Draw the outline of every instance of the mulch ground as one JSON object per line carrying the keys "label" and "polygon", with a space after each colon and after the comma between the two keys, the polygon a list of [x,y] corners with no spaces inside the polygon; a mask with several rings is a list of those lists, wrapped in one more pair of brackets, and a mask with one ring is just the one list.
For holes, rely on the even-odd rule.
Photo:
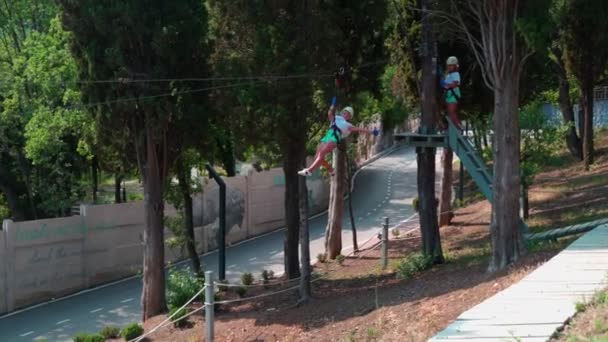
{"label": "mulch ground", "polygon": [[[297,306],[298,294],[294,291],[223,306],[216,314],[216,341],[424,341],[443,329],[463,312],[516,282],[561,250],[571,239],[556,245],[535,249],[503,272],[488,273],[489,233],[490,204],[483,200],[457,210],[451,226],[442,228],[441,237],[446,263],[435,266],[411,279],[397,279],[394,270],[380,271],[380,249],[367,247],[355,255],[347,258],[341,266],[334,262],[319,264],[314,268],[316,274],[323,276],[313,283],[313,298],[309,303]],[[608,137],[598,139],[598,162],[589,173],[584,171],[579,163],[565,165],[540,174],[530,192],[531,214],[531,226],[556,228],[605,214],[608,190]],[[148,341],[204,341],[204,322],[201,314],[191,316],[185,328],[166,327],[155,332]],[[421,249],[417,233],[404,235],[391,239],[389,255],[393,267],[397,260]],[[267,289],[261,288],[246,292],[246,298],[286,288],[274,287]],[[146,332],[166,318],[162,315],[148,320],[145,324]],[[223,299],[237,299],[237,294],[225,294]],[[465,183],[469,193],[476,191],[469,182]]]}
{"label": "mulch ground", "polygon": [[[298,295],[294,291],[223,307],[216,313],[216,341],[423,341],[440,331],[463,312],[519,280],[540,264],[555,254],[556,250],[545,251],[527,255],[519,262],[503,272],[491,274],[486,272],[487,262],[489,205],[484,201],[457,211],[452,226],[442,229],[442,245],[448,261],[407,280],[398,279],[392,270],[381,272],[380,267],[380,248],[364,249],[356,255],[347,258],[341,266],[334,262],[319,264],[315,267],[315,272],[324,276],[313,283],[313,299],[308,303],[297,307]],[[178,329],[171,327],[165,328],[152,335],[151,341],[204,341],[204,323],[201,315],[193,315],[186,328]],[[389,255],[393,263],[404,256],[420,249],[418,236],[413,235],[402,236],[391,241]],[[146,330],[158,324],[166,316],[158,316],[146,322]],[[277,288],[248,291],[247,296],[252,297],[263,293],[281,289]],[[232,293],[229,298],[237,298]]]}

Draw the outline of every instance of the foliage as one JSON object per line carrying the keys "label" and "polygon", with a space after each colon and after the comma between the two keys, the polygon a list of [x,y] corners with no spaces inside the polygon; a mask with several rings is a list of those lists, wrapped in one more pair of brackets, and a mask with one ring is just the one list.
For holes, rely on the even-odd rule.
{"label": "foliage", "polygon": [[171,321],[174,321],[174,327],[179,328],[185,327],[188,321],[188,317],[182,318],[182,317],[186,316],[189,312],[189,308],[172,307],[169,312],[168,315],[173,317]]}
{"label": "foliage", "polygon": [[419,212],[420,208],[420,201],[419,197],[415,197],[412,201],[412,206],[415,212]]}
{"label": "foliage", "polygon": [[[7,11],[21,11],[8,16],[19,19],[0,22],[2,34],[12,32],[16,33],[10,38],[14,43],[12,50],[6,43],[0,51],[0,70],[5,80],[0,85],[0,171],[0,177],[7,200],[12,203],[13,216],[17,219],[32,219],[36,217],[62,216],[83,193],[79,183],[86,171],[86,159],[79,149],[85,144],[83,138],[89,122],[83,112],[76,84],[76,67],[67,47],[68,35],[62,31],[58,19],[52,18],[57,12],[55,6],[43,0],[38,9],[34,6],[21,7],[11,1],[5,3]],[[36,23],[18,22],[41,14]],[[4,62],[11,66],[4,70]]]}
{"label": "foliage", "polygon": [[395,228],[391,230],[392,235],[396,238],[398,238],[400,235],[401,234],[399,229],[397,228]]}
{"label": "foliage", "polygon": [[397,278],[408,279],[421,272],[431,267],[433,263],[431,256],[426,256],[421,253],[414,253],[398,261],[395,267],[395,270],[397,274]]}
{"label": "foliage", "polygon": [[252,285],[254,280],[254,276],[250,273],[248,272],[246,272],[241,275],[241,283],[244,285],[249,286],[247,285]]}
{"label": "foliage", "polygon": [[[208,76],[207,58],[209,53],[207,6],[199,0],[165,1],[117,1],[101,2],[94,0],[59,0],[64,28],[71,32],[71,51],[77,64],[79,78],[86,81],[96,80],[139,79],[200,78]],[[82,82],[79,87],[85,99],[100,104],[89,109],[98,128],[106,137],[121,131],[121,141],[129,143],[118,147],[130,146],[118,152],[133,153],[143,179],[146,201],[154,204],[145,206],[148,220],[144,252],[143,299],[144,319],[160,313],[165,305],[165,276],[163,269],[162,253],[153,253],[154,248],[162,248],[164,190],[177,159],[184,148],[191,147],[192,137],[207,133],[212,114],[204,108],[207,99],[204,88],[195,89],[193,82],[111,82],[107,84],[96,82]]]}
{"label": "foliage", "polygon": [[520,114],[521,140],[521,168],[526,183],[531,185],[532,177],[546,166],[551,165],[552,161],[559,158],[556,154],[563,146],[567,126],[557,127],[548,122],[546,115],[542,112],[541,103],[537,102],[532,102],[521,109]]}
{"label": "foliage", "polygon": [[338,254],[335,259],[338,264],[341,265],[343,264],[345,260],[345,256],[341,254]]}
{"label": "foliage", "polygon": [[105,326],[100,332],[99,334],[103,336],[105,339],[109,339],[116,338],[120,337],[120,328],[115,326]]}
{"label": "foliage", "polygon": [[76,342],[104,342],[105,340],[104,336],[103,336],[99,334],[95,334],[79,333],[75,335],[74,334],[73,341]]}
{"label": "foliage", "polygon": [[324,253],[321,253],[317,254],[317,261],[320,263],[325,263],[327,259],[327,255]]}
{"label": "foliage", "polygon": [[237,287],[236,289],[235,287],[235,292],[236,292],[238,296],[242,298],[243,297],[246,295],[247,289],[244,287]]}
{"label": "foliage", "polygon": [[142,335],[144,331],[142,326],[138,323],[130,323],[121,330],[121,336],[125,341],[129,341]]}
{"label": "foliage", "polygon": [[229,284],[229,281],[224,279],[225,280],[218,280],[214,283],[217,285],[218,291],[219,292],[224,292],[229,290],[229,286],[223,286]]}
{"label": "foliage", "polygon": [[274,279],[274,271],[270,270],[263,270],[261,274],[261,277],[264,283],[268,283],[268,281]]}
{"label": "foliage", "polygon": [[[178,308],[187,303],[190,299],[196,295],[204,285],[204,280],[197,276],[188,269],[174,269],[169,272],[169,275],[167,281],[167,290],[166,292],[167,304],[170,309]],[[199,298],[201,301],[204,300],[204,292]]]}

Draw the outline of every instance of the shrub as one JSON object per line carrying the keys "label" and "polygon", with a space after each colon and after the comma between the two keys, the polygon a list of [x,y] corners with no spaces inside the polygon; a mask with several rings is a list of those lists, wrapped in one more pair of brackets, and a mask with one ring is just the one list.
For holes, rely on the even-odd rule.
{"label": "shrub", "polygon": [[[170,309],[182,307],[185,304],[204,286],[204,280],[198,277],[193,273],[186,269],[175,269],[170,271],[167,283],[167,293],[166,291],[167,304]],[[204,301],[204,293],[202,293],[199,299]]]}
{"label": "shrub", "polygon": [[120,328],[113,326],[106,326],[100,331],[100,335],[101,335],[106,339],[111,339],[120,337]]}
{"label": "shrub", "polygon": [[420,272],[431,267],[432,265],[432,258],[424,255],[421,253],[414,253],[405,258],[402,259],[397,263],[396,268],[397,277],[403,279],[408,279]]}
{"label": "shrub", "polygon": [[254,278],[252,274],[248,272],[246,272],[241,275],[241,280],[242,284],[247,286],[253,284]]}
{"label": "shrub", "polygon": [[400,230],[396,228],[392,229],[394,230],[391,230],[392,235],[396,238],[400,236]]}
{"label": "shrub", "polygon": [[188,321],[188,318],[181,318],[184,316],[188,314],[190,309],[186,308],[172,308],[169,312],[169,316],[172,316],[172,321],[176,321],[174,323],[174,327],[179,328],[184,327]]}
{"label": "shrub", "polygon": [[74,335],[72,339],[73,339],[73,342],[85,342],[88,337],[88,334],[86,333],[78,333]]}
{"label": "shrub", "polygon": [[345,257],[343,255],[339,254],[338,256],[337,254],[335,261],[336,259],[336,262],[340,265],[342,265],[345,260]]}
{"label": "shrub", "polygon": [[317,256],[317,261],[321,263],[325,263],[326,261],[326,257],[327,257],[325,253],[319,253]]}
{"label": "shrub", "polygon": [[219,280],[215,282],[216,286],[217,284],[218,292],[223,292],[228,291],[229,287],[228,286],[224,286],[221,284],[229,284],[228,280]]}
{"label": "shrub", "polygon": [[268,283],[269,280],[274,279],[274,273],[272,270],[268,271],[269,270],[263,270],[261,274],[261,276],[263,280],[264,283]]}
{"label": "shrub", "polygon": [[100,335],[101,334],[96,334],[78,333],[73,337],[73,341],[76,342],[104,342],[105,340],[104,336]]}
{"label": "shrub", "polygon": [[577,302],[575,305],[576,312],[584,312],[587,308],[587,307],[586,303],[582,302]]}
{"label": "shrub", "polygon": [[131,323],[124,327],[121,331],[121,337],[127,341],[134,339],[142,335],[144,330],[143,331],[143,327],[140,324],[136,323]]}
{"label": "shrub", "polygon": [[[412,204],[413,209],[417,212],[419,212],[420,208],[420,201],[419,197],[417,197],[413,199]],[[435,198],[435,206],[438,207],[439,203],[439,199],[437,198]]]}
{"label": "shrub", "polygon": [[244,287],[239,287],[235,288],[235,291],[241,298],[244,297],[247,291],[248,290]]}

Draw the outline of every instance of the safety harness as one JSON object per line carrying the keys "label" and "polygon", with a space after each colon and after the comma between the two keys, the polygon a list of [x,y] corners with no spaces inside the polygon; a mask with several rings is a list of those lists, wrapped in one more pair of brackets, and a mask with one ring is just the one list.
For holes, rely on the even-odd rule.
{"label": "safety harness", "polygon": [[458,95],[457,94],[454,90],[454,88],[451,88],[446,91],[448,91],[452,93],[452,94],[460,104],[461,101],[461,97]]}

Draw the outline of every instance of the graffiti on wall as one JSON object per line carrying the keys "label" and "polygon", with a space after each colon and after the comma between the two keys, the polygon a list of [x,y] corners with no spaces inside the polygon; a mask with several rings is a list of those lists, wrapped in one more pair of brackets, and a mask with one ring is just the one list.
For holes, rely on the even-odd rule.
{"label": "graffiti on wall", "polygon": [[[238,188],[226,187],[226,234],[228,234],[234,229],[244,229],[243,224],[245,216],[245,193]],[[208,236],[217,236],[219,229],[219,188],[215,187],[205,191],[205,199],[203,203],[203,223],[204,229],[208,230]],[[216,248],[216,239],[211,238],[208,242],[210,248]]]}

